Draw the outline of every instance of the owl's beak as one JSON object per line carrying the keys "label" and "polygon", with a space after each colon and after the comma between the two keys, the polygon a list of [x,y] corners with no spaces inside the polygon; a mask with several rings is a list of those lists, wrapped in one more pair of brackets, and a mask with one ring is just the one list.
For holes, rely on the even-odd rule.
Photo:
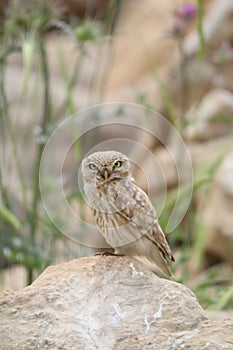
{"label": "owl's beak", "polygon": [[106,180],[107,180],[109,176],[109,174],[108,169],[105,168],[103,173],[105,181]]}
{"label": "owl's beak", "polygon": [[110,172],[108,168],[103,168],[105,169],[101,169],[100,173],[102,177],[103,177],[105,181],[109,178]]}

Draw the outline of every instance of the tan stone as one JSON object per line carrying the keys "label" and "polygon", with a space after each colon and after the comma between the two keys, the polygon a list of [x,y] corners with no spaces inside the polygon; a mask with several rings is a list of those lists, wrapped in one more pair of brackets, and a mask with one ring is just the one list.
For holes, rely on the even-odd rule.
{"label": "tan stone", "polygon": [[233,322],[229,320],[218,322],[210,322],[194,295],[188,288],[180,284],[157,277],[136,260],[125,257],[95,257],[84,258],[47,268],[43,274],[30,286],[18,292],[4,291],[0,297],[0,332],[1,338],[0,349],[5,350],[16,349],[20,350],[45,349],[81,350],[102,349],[161,349],[223,349],[230,350],[232,346]]}
{"label": "tan stone", "polygon": [[225,158],[217,172],[206,205],[206,209],[203,218],[207,228],[207,236],[205,245],[206,263],[211,263],[216,260],[224,260],[229,262],[233,266],[233,214],[233,151],[231,151]]}
{"label": "tan stone", "polygon": [[198,106],[194,110],[189,112],[190,113],[189,120],[189,124],[186,130],[186,138],[191,139],[206,141],[212,138],[220,137],[224,135],[233,133],[233,94],[229,91],[221,89],[215,89],[208,92],[203,98]]}

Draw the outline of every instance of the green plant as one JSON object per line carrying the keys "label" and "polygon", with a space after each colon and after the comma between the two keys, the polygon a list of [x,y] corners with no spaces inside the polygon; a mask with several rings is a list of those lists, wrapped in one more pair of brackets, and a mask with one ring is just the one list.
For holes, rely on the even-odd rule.
{"label": "green plant", "polygon": [[[1,265],[12,263],[20,263],[26,267],[28,274],[28,283],[32,282],[35,273],[42,271],[44,267],[53,262],[56,257],[56,242],[64,238],[47,216],[46,212],[42,210],[39,183],[39,175],[41,160],[45,145],[51,133],[55,128],[59,120],[66,110],[70,113],[75,113],[76,107],[72,98],[73,88],[79,73],[80,63],[86,53],[85,42],[101,39],[101,28],[97,22],[91,20],[64,22],[64,7],[51,1],[37,0],[33,2],[16,1],[12,0],[7,7],[2,23],[0,51],[0,112],[2,155],[0,173],[0,191],[1,195],[0,210],[0,226],[1,234],[0,249],[2,258]],[[20,106],[26,97],[29,88],[32,70],[36,68],[38,80],[42,93],[40,101],[40,116],[36,115],[38,112],[32,102],[32,116],[36,116],[39,121],[39,125],[35,125],[38,121],[34,120],[34,138],[32,142],[36,146],[31,166],[33,170],[29,180],[25,180],[24,165],[17,144],[19,138],[13,120],[11,112],[11,102],[7,93],[5,77],[10,56],[17,52],[22,57],[24,73],[21,89],[19,96]],[[63,59],[64,51],[60,57],[60,65],[66,91],[65,98],[60,104],[54,103],[51,92],[50,66],[48,61],[47,42],[47,34],[51,30],[61,31],[73,41],[81,54],[77,55],[77,59],[72,74],[68,74]],[[6,175],[7,162],[5,154],[8,141],[12,148],[14,170],[20,191],[19,196],[14,194],[7,185]],[[76,151],[78,159],[80,158],[81,146],[77,144]],[[21,216],[16,212],[14,202],[21,208]]]}

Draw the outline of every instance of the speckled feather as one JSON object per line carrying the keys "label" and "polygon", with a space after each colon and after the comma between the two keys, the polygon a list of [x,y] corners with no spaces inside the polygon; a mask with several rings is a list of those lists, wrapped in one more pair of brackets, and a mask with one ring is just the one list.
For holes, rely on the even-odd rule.
{"label": "speckled feather", "polygon": [[[130,167],[130,163],[127,157],[119,152],[113,151],[97,152],[84,159],[82,165],[82,172],[84,184],[84,189],[87,200],[92,209],[95,220],[106,241],[114,248],[116,253],[119,254],[143,257],[155,264],[167,275],[171,275],[171,272],[167,264],[166,259],[173,261],[175,260],[160,226],[157,219],[156,213],[147,195],[136,183],[131,173]],[[107,182],[99,174],[103,168],[107,168],[110,174]],[[96,166],[96,172],[92,172],[88,170],[88,165],[93,162]],[[116,169],[114,165],[119,159],[122,163],[121,169]]]}

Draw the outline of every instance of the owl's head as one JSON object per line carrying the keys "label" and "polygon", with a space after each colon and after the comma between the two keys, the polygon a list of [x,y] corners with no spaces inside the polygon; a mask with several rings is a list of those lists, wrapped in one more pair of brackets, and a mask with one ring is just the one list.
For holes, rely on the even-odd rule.
{"label": "owl's head", "polygon": [[124,178],[130,175],[130,162],[128,158],[120,152],[114,151],[103,151],[101,152],[96,152],[88,156],[87,158],[83,159],[81,169],[82,174],[84,183],[93,183],[100,184],[105,183],[113,180],[120,179]]}

